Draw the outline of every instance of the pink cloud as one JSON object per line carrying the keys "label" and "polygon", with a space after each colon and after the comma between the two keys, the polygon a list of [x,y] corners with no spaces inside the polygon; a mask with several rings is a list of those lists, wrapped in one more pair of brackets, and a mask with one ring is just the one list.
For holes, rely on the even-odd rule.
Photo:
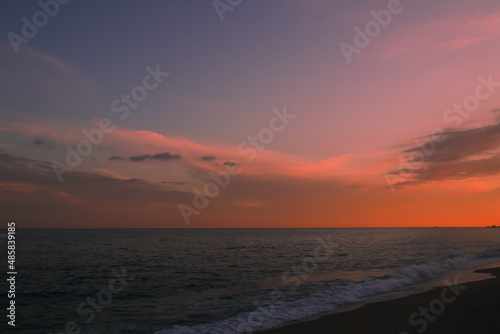
{"label": "pink cloud", "polygon": [[381,42],[374,50],[380,57],[387,58],[401,56],[406,56],[410,53],[429,53],[460,50],[481,43],[494,40],[500,38],[500,12],[486,13],[488,12],[472,12],[464,10],[455,14],[451,14],[445,17],[440,17],[424,22],[418,26],[410,26],[400,29],[393,33],[389,31],[385,32],[380,36]]}
{"label": "pink cloud", "polygon": [[94,82],[87,77],[82,71],[66,62],[64,62],[60,59],[49,54],[29,47],[22,47],[22,52],[27,53],[32,59],[44,64],[48,67],[56,70],[63,74],[67,77],[71,79],[76,80],[83,83],[89,87],[95,87]]}
{"label": "pink cloud", "polygon": [[0,133],[5,133],[18,134],[30,137],[47,137],[57,142],[68,144],[76,144],[83,138],[81,134],[82,129],[75,125],[53,120],[39,120],[34,122],[14,121],[3,121],[0,129]]}
{"label": "pink cloud", "polygon": [[[147,164],[128,161],[118,161],[110,162],[106,159],[111,156],[127,157],[141,155],[152,155],[165,152],[182,155],[182,159],[175,159],[176,167],[169,171],[181,173],[180,164],[186,168],[209,171],[220,171],[225,161],[233,161],[238,163],[242,169],[244,174],[250,175],[279,176],[292,176],[302,178],[344,178],[347,183],[349,179],[359,181],[368,179],[381,171],[381,167],[375,167],[387,153],[383,152],[368,152],[341,156],[319,161],[271,150],[257,150],[247,143],[244,147],[246,154],[240,154],[238,147],[241,143],[230,145],[218,143],[211,143],[201,144],[180,136],[167,136],[151,131],[127,129],[116,126],[115,130],[107,134],[103,134],[102,144],[94,147],[93,156],[104,156],[107,164],[98,166],[92,165],[91,169],[121,179],[131,177],[130,173],[138,173],[133,177],[139,177],[147,171],[148,177],[160,180],[160,176],[154,173],[154,169],[161,170],[173,165],[174,159],[169,165],[161,161],[148,160]],[[75,146],[79,141],[86,140],[78,126],[61,122],[45,121],[38,124],[18,122],[6,122],[0,131],[19,134],[30,137],[47,137],[60,144],[61,155],[66,155],[65,145]],[[216,156],[216,160],[204,160],[200,158],[207,155]],[[97,128],[97,123],[88,125],[85,129]],[[253,160],[248,150],[254,150],[255,156]],[[85,159],[90,160],[90,156]]]}
{"label": "pink cloud", "polygon": [[97,86],[93,79],[92,79],[77,67],[64,60],[39,50],[30,47],[24,46],[19,54],[14,54],[10,48],[0,45],[0,56],[2,60],[0,67],[4,80],[10,83],[9,88],[9,94],[16,96],[30,96],[30,100],[35,104],[39,104],[48,103],[51,107],[60,106],[63,101],[66,106],[77,103],[84,103],[98,95]]}
{"label": "pink cloud", "polygon": [[0,189],[4,188],[4,190],[7,190],[11,192],[20,193],[32,193],[37,192],[42,188],[38,185],[25,183],[12,182],[2,181],[0,183]]}

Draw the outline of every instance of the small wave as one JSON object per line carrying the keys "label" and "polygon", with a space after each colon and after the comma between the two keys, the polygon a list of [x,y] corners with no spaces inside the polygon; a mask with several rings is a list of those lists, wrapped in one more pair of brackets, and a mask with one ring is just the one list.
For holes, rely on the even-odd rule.
{"label": "small wave", "polygon": [[252,312],[239,315],[225,320],[193,326],[176,326],[172,328],[155,332],[155,334],[225,334],[244,333],[267,329],[314,315],[335,310],[339,307],[363,302],[367,297],[399,291],[409,286],[439,277],[449,271],[462,269],[492,262],[500,261],[500,252],[494,251],[487,253],[481,253],[474,256],[462,255],[453,255],[439,261],[416,265],[412,265],[403,269],[397,274],[390,277],[377,279],[335,287],[329,290],[316,291],[309,297],[293,301],[275,303],[259,308]]}

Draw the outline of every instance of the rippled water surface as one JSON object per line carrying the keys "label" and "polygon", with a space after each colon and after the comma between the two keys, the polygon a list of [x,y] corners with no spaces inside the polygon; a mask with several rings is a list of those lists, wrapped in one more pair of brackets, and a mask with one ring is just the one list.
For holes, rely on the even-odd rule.
{"label": "rippled water surface", "polygon": [[285,322],[334,309],[339,306],[359,302],[366,297],[407,288],[415,283],[437,277],[446,271],[499,260],[500,256],[500,229],[472,228],[436,228],[432,229],[274,229],[138,230],[18,230],[17,281],[17,331],[25,333],[61,333],[66,327],[80,329],[85,333],[229,333],[268,328]]}

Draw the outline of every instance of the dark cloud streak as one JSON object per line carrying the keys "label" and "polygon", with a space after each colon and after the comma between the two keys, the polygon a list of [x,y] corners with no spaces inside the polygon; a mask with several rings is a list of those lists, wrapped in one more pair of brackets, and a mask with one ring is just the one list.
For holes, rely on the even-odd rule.
{"label": "dark cloud streak", "polygon": [[496,175],[500,175],[500,120],[498,123],[477,128],[462,130],[444,130],[441,142],[426,141],[426,150],[421,146],[416,146],[403,151],[403,156],[413,153],[418,153],[426,158],[418,164],[416,161],[409,161],[416,168],[410,173],[407,171],[399,170],[388,173],[397,176],[401,176],[409,180],[400,182],[395,185],[399,187],[407,185],[423,184],[431,181],[450,180],[458,180],[476,177],[482,177]]}
{"label": "dark cloud streak", "polygon": [[159,153],[152,156],[151,155],[151,159],[168,160],[176,159],[180,159],[182,158],[180,154],[171,154],[170,152],[167,152],[163,153]]}
{"label": "dark cloud streak", "polygon": [[162,161],[171,160],[182,159],[182,156],[179,154],[172,154],[169,152],[165,152],[163,153],[159,153],[152,155],[149,154],[132,156],[125,158],[121,156],[112,156],[108,158],[108,160],[123,161],[128,159],[129,160],[135,162],[142,162],[150,159],[159,160],[164,160]]}
{"label": "dark cloud streak", "polygon": [[141,162],[151,157],[150,156],[148,153],[148,155],[132,156],[131,155],[128,159],[135,162]]}

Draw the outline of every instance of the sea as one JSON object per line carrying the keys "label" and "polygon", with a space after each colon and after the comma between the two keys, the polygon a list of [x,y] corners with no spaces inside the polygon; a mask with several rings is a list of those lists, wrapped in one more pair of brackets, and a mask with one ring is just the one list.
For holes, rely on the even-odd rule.
{"label": "sea", "polygon": [[[173,334],[211,333],[216,334],[257,332],[287,323],[361,304],[376,299],[393,298],[395,293],[415,293],[424,284],[463,270],[500,262],[500,229],[484,228],[333,228],[329,229],[88,229],[16,230],[16,333]],[[8,306],[3,297],[4,310]]]}

